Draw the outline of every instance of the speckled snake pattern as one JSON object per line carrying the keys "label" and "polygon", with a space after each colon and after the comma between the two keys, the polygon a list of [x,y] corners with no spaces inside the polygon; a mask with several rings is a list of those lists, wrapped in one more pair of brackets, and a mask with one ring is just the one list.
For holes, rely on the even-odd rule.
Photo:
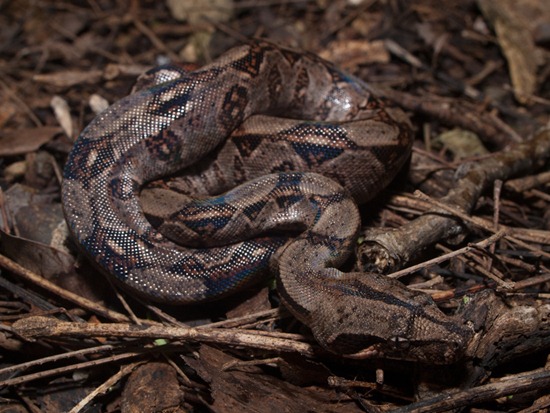
{"label": "speckled snake pattern", "polygon": [[[336,269],[351,253],[361,224],[356,202],[366,202],[391,181],[408,156],[412,139],[409,126],[396,117],[368,92],[365,84],[314,55],[287,50],[264,42],[253,42],[230,50],[210,64],[188,73],[173,66],[156,68],[136,90],[97,116],[79,136],[67,160],[62,187],[62,200],[67,223],[79,246],[96,265],[131,293],[163,303],[182,304],[210,301],[234,292],[270,269],[276,273],[279,296],[292,314],[310,327],[319,344],[337,353],[353,353],[374,345],[387,354],[404,352],[413,359],[447,362],[455,357],[467,333],[437,308],[426,295],[409,291],[400,283],[375,274],[345,274]],[[188,172],[189,191],[222,193],[212,198],[191,200],[157,229],[144,216],[138,196],[145,183],[179,171]]]}

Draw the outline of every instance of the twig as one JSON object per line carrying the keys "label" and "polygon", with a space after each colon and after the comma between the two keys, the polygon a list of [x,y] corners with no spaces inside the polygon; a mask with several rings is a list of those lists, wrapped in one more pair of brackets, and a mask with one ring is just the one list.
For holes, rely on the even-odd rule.
{"label": "twig", "polygon": [[481,403],[491,401],[503,397],[535,390],[550,389],[550,370],[539,370],[528,373],[523,373],[507,377],[496,382],[476,387],[466,390],[451,392],[443,392],[435,397],[411,404],[405,407],[393,410],[392,413],[406,413],[410,412],[421,413],[431,413],[447,411],[454,409],[471,405],[475,403]]}
{"label": "twig", "polygon": [[[439,201],[435,200],[419,191],[415,191],[415,195],[423,200],[431,203],[438,208],[446,211],[459,218],[464,222],[476,225],[478,227],[490,232],[497,233],[494,229],[492,225],[486,223],[484,219],[469,216],[456,208]],[[545,252],[539,248],[534,247],[522,241],[511,235],[512,230],[509,227],[501,226],[501,231],[505,231],[505,239],[534,253],[550,259],[550,253]]]}
{"label": "twig", "polygon": [[111,351],[115,349],[115,347],[111,345],[104,345],[100,346],[67,352],[33,360],[28,362],[15,365],[0,369],[0,377],[20,371],[22,371],[38,365],[43,365],[47,363],[54,362],[74,357],[78,357],[90,354],[95,354],[107,351]]}
{"label": "twig", "polygon": [[[463,166],[463,177],[459,179],[453,189],[443,198],[439,202],[447,208],[434,208],[429,212],[394,231],[377,232],[365,235],[365,240],[359,248],[360,263],[366,267],[375,262],[381,271],[386,272],[402,267],[414,257],[417,252],[443,239],[463,233],[465,229],[462,224],[463,219],[459,219],[447,212],[448,208],[461,212],[464,218],[470,213],[482,193],[497,179],[506,180],[521,174],[531,173],[545,164],[550,158],[550,128],[545,128],[529,141],[515,145],[504,151],[499,152],[476,163]],[[531,246],[516,238],[508,238],[524,248],[534,250]],[[542,256],[549,256],[543,251],[539,249],[535,252]]]}
{"label": "twig", "polygon": [[25,112],[34,124],[38,127],[43,126],[42,122],[34,113],[30,107],[26,104],[24,100],[19,97],[17,93],[12,90],[8,85],[8,83],[10,84],[13,82],[8,82],[3,80],[3,78],[0,78],[0,85],[3,89],[8,97],[14,100],[19,107]]}
{"label": "twig", "polygon": [[9,386],[13,386],[35,380],[53,376],[68,372],[73,372],[73,371],[110,363],[121,360],[132,358],[143,354],[143,350],[139,351],[129,352],[90,361],[70,365],[62,367],[39,372],[6,380],[0,381],[0,387]]}
{"label": "twig", "polygon": [[62,298],[79,306],[102,316],[110,320],[121,322],[127,322],[130,320],[125,315],[111,310],[99,304],[59,287],[51,282],[16,263],[3,255],[0,255],[0,266],[22,278],[33,283],[38,286]]}
{"label": "twig", "polygon": [[473,249],[483,249],[493,244],[505,236],[505,231],[499,231],[488,238],[476,243],[434,258],[416,265],[405,268],[399,271],[393,272],[387,276],[393,278],[398,278],[425,268],[442,262],[466,253]]}
{"label": "twig", "polygon": [[177,55],[161,41],[157,35],[138,18],[135,16],[133,16],[132,20],[137,29],[148,38],[151,42],[156,48],[164,53],[173,61],[180,61]]}
{"label": "twig", "polygon": [[369,90],[377,96],[383,98],[388,99],[405,109],[417,113],[422,113],[433,118],[438,119],[445,123],[463,128],[474,132],[490,141],[499,147],[504,147],[511,142],[520,142],[520,139],[514,131],[505,126],[503,122],[497,120],[496,116],[490,117],[485,115],[481,116],[479,112],[473,105],[462,102],[457,102],[429,97],[425,96],[420,97],[390,89],[382,89],[369,85]]}
{"label": "twig", "polygon": [[163,326],[139,326],[119,323],[103,324],[64,322],[53,318],[39,317],[30,317],[16,321],[13,326],[14,331],[24,337],[30,338],[41,337],[116,337],[156,339],[161,338],[186,342],[198,342],[224,344],[256,349],[261,349],[279,352],[296,352],[306,356],[313,356],[318,353],[312,345],[294,340],[301,336],[278,333],[278,337],[260,331],[245,331],[237,329],[186,328]]}
{"label": "twig", "polygon": [[89,403],[96,397],[106,392],[122,378],[132,372],[135,368],[144,363],[143,361],[139,361],[125,366],[120,369],[119,372],[112,376],[99,386],[92,392],[85,397],[76,405],[68,413],[78,413]]}

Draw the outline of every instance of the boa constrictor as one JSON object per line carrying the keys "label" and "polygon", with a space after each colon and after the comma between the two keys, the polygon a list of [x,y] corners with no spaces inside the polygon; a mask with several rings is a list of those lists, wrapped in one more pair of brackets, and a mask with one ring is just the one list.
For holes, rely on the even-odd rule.
{"label": "boa constrictor", "polygon": [[[370,199],[395,176],[410,151],[412,137],[408,126],[371,96],[364,84],[314,55],[297,53],[261,41],[229,50],[214,62],[190,73],[171,65],[151,72],[138,90],[101,113],[82,132],[69,156],[64,173],[62,200],[68,227],[88,257],[132,293],[161,302],[179,304],[208,301],[224,296],[251,282],[271,265],[276,272],[279,296],[294,316],[309,326],[318,342],[331,351],[350,354],[369,347],[390,356],[398,353],[418,360],[445,363],[455,360],[470,332],[440,311],[427,295],[408,290],[400,283],[375,274],[345,274],[336,269],[350,254],[360,226],[359,212],[350,194],[360,202]],[[201,173],[188,178],[190,187],[198,191],[221,191],[247,180],[242,186],[211,199],[190,200],[173,218],[156,230],[145,217],[138,199],[140,189],[149,181],[186,169]],[[216,155],[203,163],[198,162],[217,148]],[[299,235],[289,239],[286,230]]]}

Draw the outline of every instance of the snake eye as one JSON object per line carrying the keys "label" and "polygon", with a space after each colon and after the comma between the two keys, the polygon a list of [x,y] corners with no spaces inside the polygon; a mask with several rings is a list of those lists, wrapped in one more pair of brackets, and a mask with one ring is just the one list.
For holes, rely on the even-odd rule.
{"label": "snake eye", "polygon": [[400,350],[405,350],[409,348],[411,343],[410,342],[406,337],[399,336],[395,336],[389,339],[389,341],[392,346]]}

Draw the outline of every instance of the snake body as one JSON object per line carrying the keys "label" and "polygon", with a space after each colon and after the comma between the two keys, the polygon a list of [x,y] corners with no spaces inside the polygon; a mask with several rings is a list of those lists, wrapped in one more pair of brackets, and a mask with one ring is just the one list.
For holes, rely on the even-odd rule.
{"label": "snake body", "polygon": [[[64,172],[62,199],[67,223],[76,240],[90,259],[132,293],[161,302],[179,304],[209,301],[234,292],[271,267],[276,270],[279,295],[292,314],[310,327],[319,344],[338,353],[354,353],[373,345],[385,354],[404,353],[414,359],[446,362],[455,359],[469,332],[439,311],[426,295],[410,291],[400,283],[375,274],[343,274],[336,268],[350,255],[361,221],[353,198],[361,202],[370,199],[391,180],[407,158],[412,143],[410,129],[368,93],[364,84],[314,55],[294,52],[261,41],[230,50],[212,63],[192,72],[179,71],[174,67],[155,69],[152,79],[96,117],[80,135],[69,156]],[[235,185],[241,185],[215,198],[191,200],[157,230],[146,220],[137,196],[145,183],[181,170],[200,172],[187,178],[191,192],[222,192]],[[207,169],[198,161],[210,155]],[[302,233],[292,238],[284,233],[289,230]]]}

